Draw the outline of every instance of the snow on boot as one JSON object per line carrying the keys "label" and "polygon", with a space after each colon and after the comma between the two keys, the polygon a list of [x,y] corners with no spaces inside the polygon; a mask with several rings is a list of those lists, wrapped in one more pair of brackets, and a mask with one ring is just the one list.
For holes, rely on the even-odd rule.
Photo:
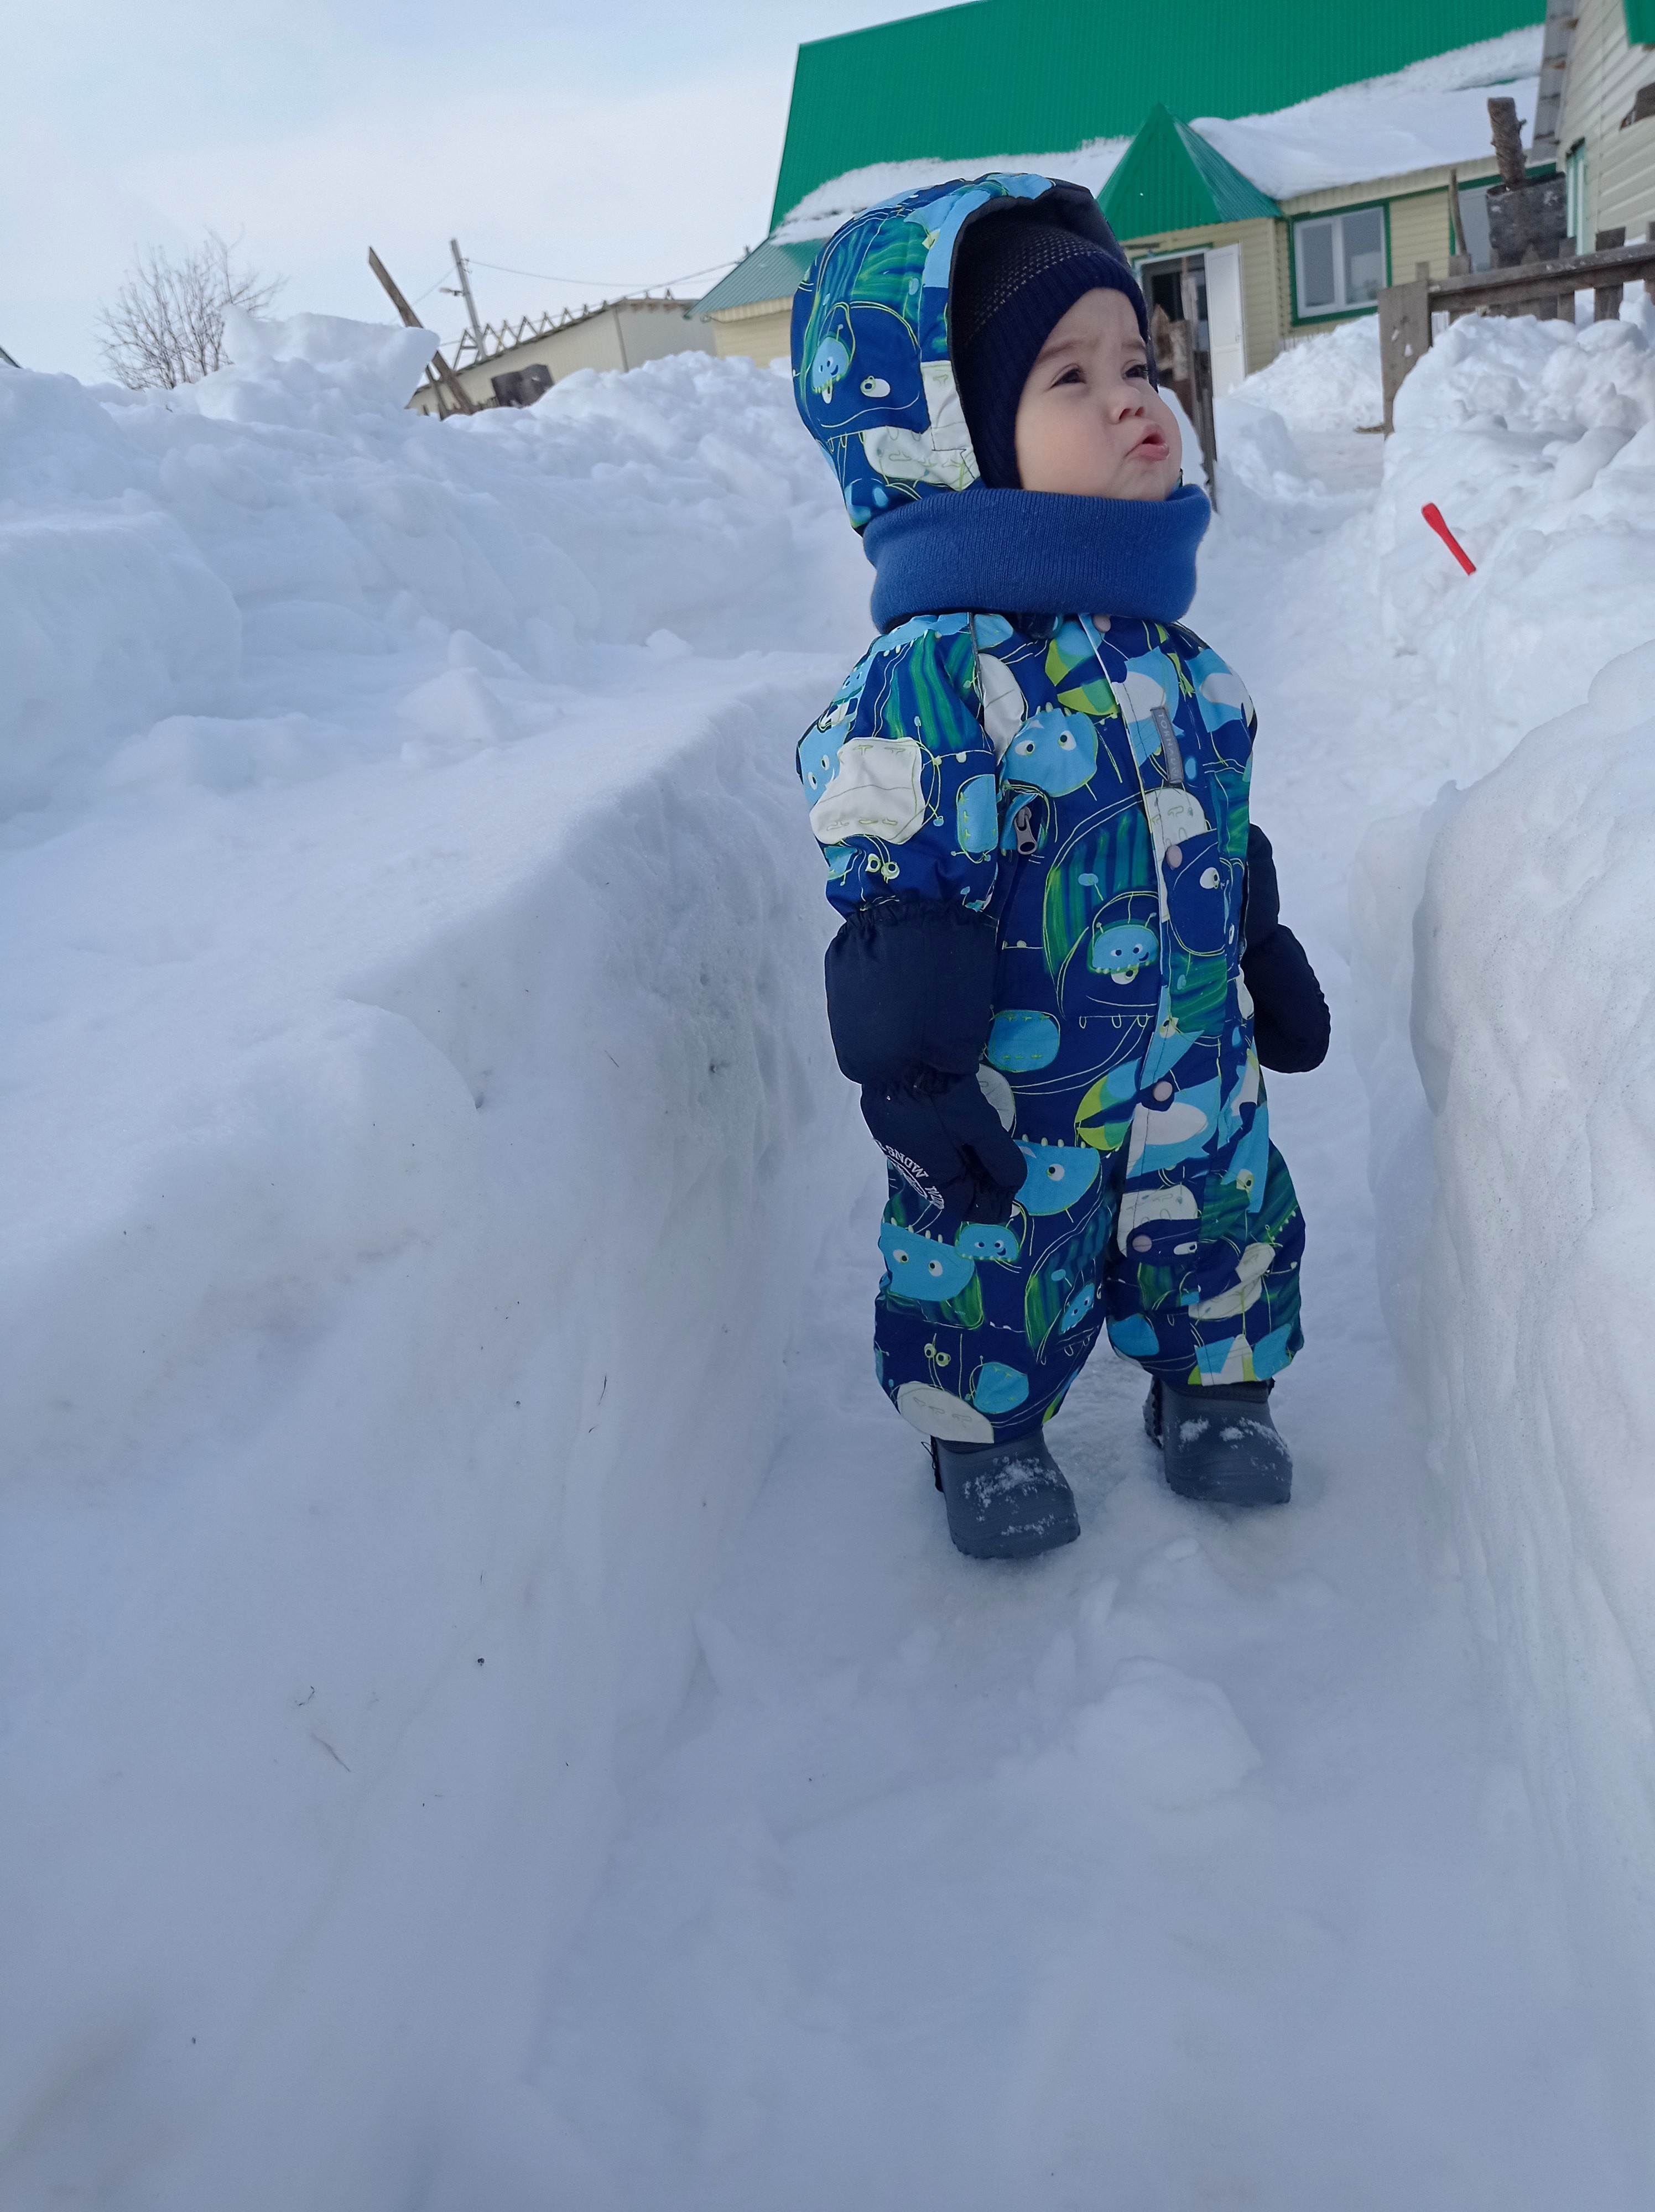
{"label": "snow on boot", "polygon": [[1168,1486],[1179,1495],[1203,1502],[1244,1506],[1287,1503],[1291,1496],[1292,1463],[1287,1449],[1275,1426],[1269,1406],[1271,1382],[1238,1383],[1183,1390],[1157,1377],[1153,1380],[1143,1413],[1147,1434],[1163,1450]]}
{"label": "snow on boot", "polygon": [[972,1445],[932,1439],[934,1469],[945,1498],[950,1535],[957,1549],[975,1559],[1007,1559],[1031,1556],[1073,1541],[1080,1535],[1080,1523],[1072,1490],[1037,1430],[1031,1435],[1002,1443]]}

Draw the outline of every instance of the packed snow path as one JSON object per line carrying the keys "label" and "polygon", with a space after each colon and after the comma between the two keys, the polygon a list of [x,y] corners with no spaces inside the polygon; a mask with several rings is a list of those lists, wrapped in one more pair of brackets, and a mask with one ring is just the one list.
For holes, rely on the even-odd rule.
{"label": "packed snow path", "polygon": [[[1318,554],[1360,491],[1214,533],[1194,619],[1247,674],[1261,712],[1254,808],[1281,855],[1284,915],[1304,935],[1335,1006],[1336,1050],[1317,1075],[1271,1080],[1273,1116],[1309,1217],[1305,1351],[1277,1395],[1298,1468],[1292,1508],[1250,1516],[1192,1507],[1167,1492],[1141,1425],[1141,1377],[1102,1347],[1052,1431],[1085,1523],[1078,1545],[1044,1561],[985,1566],[954,1554],[920,1448],[876,1393],[867,1346],[883,1179],[854,1122],[837,1164],[845,1220],[828,1224],[805,1324],[790,1351],[786,1444],[697,1620],[705,1665],[669,1752],[632,1781],[629,1824],[587,1926],[552,1972],[522,2094],[559,2116],[557,2201],[629,2208],[1030,2207],[1441,2212],[1630,2203],[1548,1864],[1434,1516],[1416,1413],[1378,1313],[1365,1101],[1352,1056],[1346,891],[1355,842],[1401,769],[1367,608],[1329,604]],[[1320,441],[1323,473],[1372,483],[1374,443],[1348,434]]]}

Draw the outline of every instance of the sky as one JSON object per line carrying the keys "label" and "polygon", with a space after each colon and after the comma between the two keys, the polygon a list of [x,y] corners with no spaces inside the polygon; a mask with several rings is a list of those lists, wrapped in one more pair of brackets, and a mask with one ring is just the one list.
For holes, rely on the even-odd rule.
{"label": "sky", "polygon": [[7,12],[7,128],[0,141],[0,344],[25,367],[103,379],[94,325],[139,249],[184,250],[214,228],[258,271],[287,280],[272,313],[310,311],[384,320],[390,309],[366,264],[370,243],[431,325],[451,339],[463,325],[447,242],[459,236],[484,321],[557,309],[668,280],[691,298],[767,228],[798,43],[922,9],[925,0],[719,0],[697,9],[676,0],[51,0]]}

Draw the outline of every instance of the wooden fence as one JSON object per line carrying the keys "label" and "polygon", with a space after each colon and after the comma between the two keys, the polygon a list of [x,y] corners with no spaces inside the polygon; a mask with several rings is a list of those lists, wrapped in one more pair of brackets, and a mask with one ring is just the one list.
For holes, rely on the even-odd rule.
{"label": "wooden fence", "polygon": [[1625,284],[1641,279],[1655,287],[1655,239],[1628,245],[1615,245],[1590,254],[1439,278],[1431,277],[1428,263],[1419,263],[1414,281],[1384,288],[1378,295],[1384,432],[1391,433],[1395,396],[1411,369],[1433,343],[1433,315],[1445,312],[1452,319],[1471,313],[1510,314],[1539,311],[1549,317],[1572,312],[1573,293],[1587,289],[1595,291],[1597,320],[1617,318]]}

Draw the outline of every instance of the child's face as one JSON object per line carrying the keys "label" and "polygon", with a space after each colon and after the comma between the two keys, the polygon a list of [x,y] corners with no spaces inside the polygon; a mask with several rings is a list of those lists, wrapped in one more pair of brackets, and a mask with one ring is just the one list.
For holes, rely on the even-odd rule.
{"label": "child's face", "polygon": [[1083,295],[1052,329],[1024,386],[1015,421],[1015,452],[1023,489],[1126,500],[1165,500],[1179,481],[1181,443],[1176,420],[1151,383],[1146,354],[1133,307],[1118,290],[1098,289]]}

